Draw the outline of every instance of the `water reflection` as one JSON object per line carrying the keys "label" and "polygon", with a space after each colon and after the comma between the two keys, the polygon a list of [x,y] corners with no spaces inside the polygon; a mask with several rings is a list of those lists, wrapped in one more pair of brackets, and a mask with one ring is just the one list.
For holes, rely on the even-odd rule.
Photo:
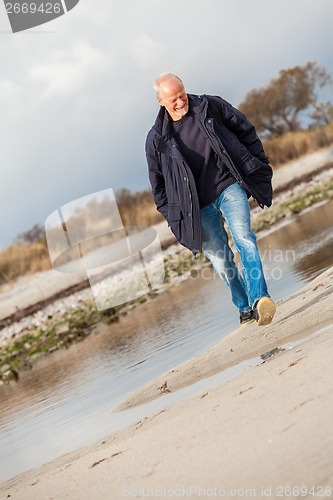
{"label": "water reflection", "polygon": [[[33,369],[22,376],[18,384],[0,387],[0,480],[4,480],[22,471],[40,464],[68,451],[82,446],[112,432],[129,423],[129,418],[135,418],[135,413],[112,414],[112,410],[131,392],[152,378],[193,356],[206,350],[238,326],[238,314],[231,302],[228,290],[212,270],[205,268],[205,274],[189,280],[167,291],[150,302],[143,304],[110,326],[99,325],[93,333],[83,341],[65,350],[56,352],[38,363]],[[294,218],[291,224],[282,226],[267,238],[260,239],[259,244],[271,294],[277,300],[286,298],[323,269],[333,264],[332,242],[333,201]]]}
{"label": "water reflection", "polygon": [[333,264],[333,201],[330,202],[324,202],[315,209],[307,210],[296,216],[291,224],[284,224],[267,238],[265,238],[260,246],[264,264],[267,264],[267,256],[269,263],[267,267],[269,276],[274,276],[274,268],[276,277],[279,276],[278,267],[285,272],[288,268],[296,280],[307,280],[312,279]]}

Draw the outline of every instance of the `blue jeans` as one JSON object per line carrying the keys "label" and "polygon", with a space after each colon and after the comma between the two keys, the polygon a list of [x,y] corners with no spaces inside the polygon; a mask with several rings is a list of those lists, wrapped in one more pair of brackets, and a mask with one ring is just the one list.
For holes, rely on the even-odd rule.
{"label": "blue jeans", "polygon": [[[255,235],[251,227],[250,218],[250,209],[246,192],[238,183],[234,183],[223,191],[220,196],[211,203],[200,210],[201,216],[202,240],[203,250],[206,256],[211,262],[214,269],[230,288],[233,303],[240,311],[247,311],[251,309],[257,300],[264,296],[269,296]],[[224,219],[228,226],[236,248],[240,257],[242,268],[241,276],[234,261],[234,255],[228,243],[228,236],[224,226]]]}

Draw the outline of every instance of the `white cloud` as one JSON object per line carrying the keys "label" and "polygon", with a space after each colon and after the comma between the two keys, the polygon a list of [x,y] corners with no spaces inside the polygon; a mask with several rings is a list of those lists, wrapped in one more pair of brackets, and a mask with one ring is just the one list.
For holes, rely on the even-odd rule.
{"label": "white cloud", "polygon": [[153,40],[150,36],[145,33],[141,33],[135,37],[129,45],[129,50],[135,64],[140,68],[147,68],[152,66],[159,58],[164,56],[164,47],[162,43],[159,43]]}
{"label": "white cloud", "polygon": [[5,101],[14,98],[15,95],[18,89],[18,87],[14,82],[9,79],[4,79],[0,81],[0,95],[2,100]]}
{"label": "white cloud", "polygon": [[67,96],[74,93],[80,93],[85,86],[86,83],[97,78],[107,71],[110,67],[110,61],[103,52],[102,50],[93,47],[85,41],[74,42],[72,47],[68,49],[57,50],[51,55],[52,62],[40,63],[32,66],[28,74],[28,79],[33,85],[36,81],[42,84],[40,95],[41,100],[51,99],[60,96]]}

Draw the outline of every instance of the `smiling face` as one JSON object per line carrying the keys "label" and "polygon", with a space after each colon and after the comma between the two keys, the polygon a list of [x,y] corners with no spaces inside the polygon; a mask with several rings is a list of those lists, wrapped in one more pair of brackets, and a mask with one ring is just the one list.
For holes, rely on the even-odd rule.
{"label": "smiling face", "polygon": [[173,78],[168,80],[162,81],[159,86],[158,93],[158,101],[161,106],[164,106],[174,121],[180,120],[188,111],[189,107],[188,102],[188,98],[183,85],[177,78]]}

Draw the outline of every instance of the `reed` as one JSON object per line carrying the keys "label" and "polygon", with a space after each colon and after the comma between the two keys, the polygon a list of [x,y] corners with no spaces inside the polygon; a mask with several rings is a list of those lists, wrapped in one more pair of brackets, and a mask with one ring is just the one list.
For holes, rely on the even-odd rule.
{"label": "reed", "polygon": [[46,243],[42,242],[26,243],[21,243],[11,246],[0,253],[0,285],[12,282],[20,276],[31,274],[39,271],[43,271],[51,268],[50,260]]}
{"label": "reed", "polygon": [[298,158],[302,156],[316,151],[322,148],[327,147],[333,143],[333,121],[327,125],[306,130],[301,130],[287,133],[280,137],[269,139],[264,142],[264,148],[270,159],[270,162],[275,168],[287,162]]}

